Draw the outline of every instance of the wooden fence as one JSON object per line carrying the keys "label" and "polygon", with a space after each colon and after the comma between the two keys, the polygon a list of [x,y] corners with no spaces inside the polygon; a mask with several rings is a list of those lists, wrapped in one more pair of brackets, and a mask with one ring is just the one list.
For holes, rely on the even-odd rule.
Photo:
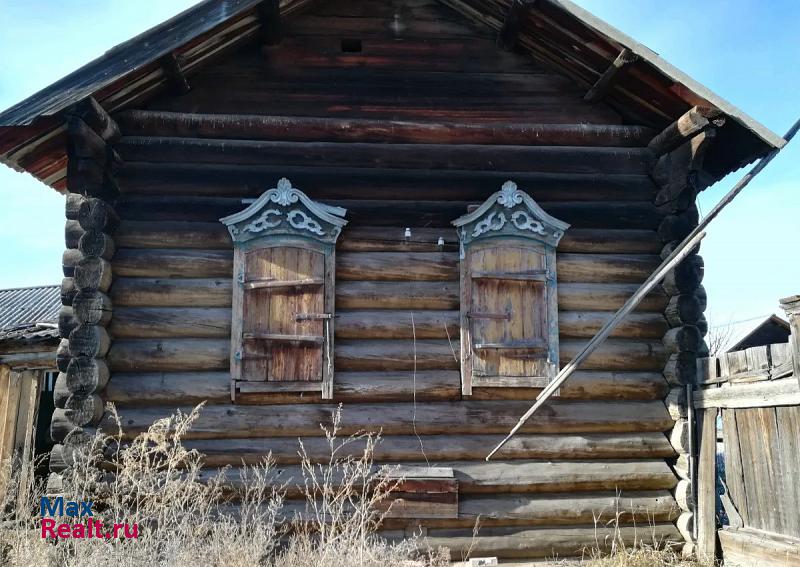
{"label": "wooden fence", "polygon": [[[800,376],[794,371],[798,361],[797,343],[798,321],[787,305],[793,327],[793,342],[758,347],[699,360],[697,388],[693,394],[696,443],[695,455],[697,546],[699,555],[712,556],[716,553],[717,535],[725,565],[800,565]],[[729,523],[718,530],[716,508],[716,465],[717,421],[721,414],[724,449],[724,492],[720,498]],[[785,301],[799,302],[797,297]]]}

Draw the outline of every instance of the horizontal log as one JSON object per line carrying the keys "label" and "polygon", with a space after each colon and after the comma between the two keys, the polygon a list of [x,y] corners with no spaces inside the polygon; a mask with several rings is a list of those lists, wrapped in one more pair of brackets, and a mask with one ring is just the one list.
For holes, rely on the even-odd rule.
{"label": "horizontal log", "polygon": [[30,352],[26,352],[6,353],[0,354],[0,364],[6,365],[13,368],[24,369],[52,369],[56,361],[55,352],[55,346],[51,346],[49,350],[41,351],[37,350]]}
{"label": "horizontal log", "polygon": [[646,128],[631,126],[580,124],[489,124],[355,119],[321,118],[298,116],[278,116],[180,113],[139,110],[128,110],[116,115],[125,135],[230,139],[298,141],[465,144],[521,144],[525,145],[639,147],[646,145],[646,136],[653,132]]}
{"label": "horizontal log", "polygon": [[622,526],[618,527],[597,526],[593,527],[534,528],[526,529],[519,527],[491,528],[481,529],[477,538],[471,529],[430,529],[418,545],[421,551],[432,549],[447,548],[452,559],[457,561],[469,554],[474,557],[497,557],[502,559],[559,558],[585,557],[587,549],[597,549],[602,552],[610,552],[613,546],[625,545],[629,549],[656,542],[659,546],[684,544],[684,540],[672,522],[652,524],[646,528]]}
{"label": "horizontal log", "polygon": [[71,306],[75,295],[77,292],[77,288],[75,287],[74,278],[72,277],[66,277],[62,279],[61,286],[60,294],[62,305]]}
{"label": "horizontal log", "polygon": [[82,203],[86,197],[78,193],[67,193],[65,201],[65,216],[68,221],[71,220],[78,221],[78,214]]}
{"label": "horizontal log", "polygon": [[100,291],[89,289],[82,289],[76,293],[73,299],[73,310],[76,318],[81,324],[106,326],[110,320],[113,312],[110,298],[107,295]]}
{"label": "horizontal log", "polygon": [[58,324],[59,332],[61,338],[68,338],[73,329],[77,327],[79,323],[74,315],[72,307],[68,306],[62,306],[59,312]]}
{"label": "horizontal log", "polygon": [[[225,339],[190,338],[186,339],[132,339],[115,341],[108,354],[109,364],[113,371],[198,371],[227,370],[229,363],[229,341]],[[417,370],[458,368],[458,340],[451,344],[446,340],[416,340],[416,349],[411,340],[338,341],[335,351],[335,363],[337,371],[409,370],[414,368],[415,356]],[[636,370],[653,371],[663,368],[666,358],[661,342],[623,339],[609,339],[581,367],[587,370]],[[569,339],[560,342],[560,356],[563,364],[574,357],[584,345],[585,340]]]}
{"label": "horizontal log", "polygon": [[[342,281],[336,283],[336,306],[340,309],[459,309],[459,282],[374,282]],[[110,293],[112,301],[118,306],[187,307],[199,306],[218,307],[229,307],[231,303],[231,278],[211,279],[194,279],[172,278],[161,279],[120,277],[116,279]],[[590,310],[616,311],[639,287],[634,284],[607,284],[597,283],[581,284],[563,283],[558,286],[558,300],[560,309],[577,311]],[[667,304],[668,298],[663,291],[656,290],[647,296],[637,308],[642,311],[661,312]]]}
{"label": "horizontal log", "polygon": [[[230,336],[231,312],[229,308],[152,308],[118,307],[115,312],[110,328],[113,335],[118,338],[198,337],[226,337]],[[454,339],[459,336],[459,311],[410,311],[376,310],[338,311],[335,318],[335,335],[337,339],[394,339],[415,337],[419,339]],[[563,312],[559,312],[559,334],[563,337],[592,337],[611,316],[610,312]],[[664,317],[656,313],[635,313],[628,316],[614,332],[612,337],[637,338],[661,338],[667,329]]]}
{"label": "horizontal log", "polygon": [[685,259],[674,269],[668,272],[663,281],[662,285],[667,294],[671,296],[682,294],[690,294],[695,292],[698,288],[703,279],[704,273],[704,262],[701,256],[697,255],[690,255]]}
{"label": "horizontal log", "polygon": [[685,419],[687,418],[687,405],[686,388],[682,386],[676,386],[671,388],[664,400],[668,411],[674,420]]}
{"label": "horizontal log", "polygon": [[69,349],[69,342],[68,338],[62,338],[60,341],[56,351],[56,361],[58,370],[62,373],[66,372],[67,366],[71,358],[71,355]]}
{"label": "horizontal log", "polygon": [[[129,248],[149,248],[230,249],[232,245],[231,238],[224,226],[217,222],[147,221],[124,220],[115,233],[114,239],[118,246]],[[454,229],[414,227],[410,238],[404,238],[404,228],[396,227],[396,234],[387,233],[387,227],[365,227],[353,226],[346,229],[338,239],[337,251],[359,252],[433,252],[458,250],[458,239]],[[661,243],[653,230],[603,230],[578,228],[569,230],[559,244],[559,252],[598,253],[658,253],[661,249]],[[443,247],[437,244],[440,236],[446,241]]]}
{"label": "horizontal log", "polygon": [[79,427],[92,426],[98,424],[104,413],[105,405],[102,399],[97,394],[90,394],[86,396],[81,396],[71,395],[64,403],[65,417],[74,425]]}
{"label": "horizontal log", "polygon": [[95,256],[108,260],[113,257],[115,250],[115,243],[112,237],[100,231],[94,230],[85,232],[81,237],[78,244],[78,248],[84,256]]}
{"label": "horizontal log", "polygon": [[[472,401],[460,403],[374,404],[352,404],[344,407],[340,434],[346,435],[360,431],[381,431],[383,435],[425,435],[461,433],[482,434],[507,432],[528,408],[530,403],[522,401]],[[321,435],[320,425],[330,425],[338,406],[327,404],[289,404],[266,406],[213,405],[204,407],[186,438],[286,437]],[[666,431],[673,423],[662,401],[625,401],[587,402],[553,401],[523,427],[522,431],[529,433],[632,433]],[[120,410],[121,421],[127,437],[142,432],[157,419],[168,416],[171,408],[126,408]],[[182,407],[182,411],[191,411],[191,407]]]}
{"label": "horizontal log", "polygon": [[62,254],[62,271],[64,276],[70,278],[74,277],[75,271],[75,267],[83,257],[83,255],[78,249],[68,248]]}
{"label": "horizontal log", "polygon": [[87,396],[93,393],[102,391],[105,387],[109,380],[109,368],[104,359],[82,356],[78,357],[73,357],[68,365],[66,373],[66,385],[72,395],[81,396]]}
{"label": "horizontal log", "polygon": [[[337,254],[336,269],[337,281],[371,280],[376,281],[433,281],[458,279],[458,255],[454,253],[357,252],[356,252]],[[114,257],[113,264],[116,276],[157,277],[202,277],[207,278],[232,275],[232,252],[223,250],[139,249],[119,249]],[[658,256],[641,254],[620,255],[614,254],[558,254],[557,259],[558,282],[636,283],[643,281],[659,263]]]}
{"label": "horizontal log", "polygon": [[83,231],[96,231],[111,234],[118,225],[120,220],[116,212],[112,206],[104,200],[97,198],[87,198],[81,204],[78,213],[78,220]]}
{"label": "horizontal log", "polygon": [[81,237],[85,232],[77,220],[67,220],[65,224],[65,245],[67,249],[77,249]]}
{"label": "horizontal log", "polygon": [[109,350],[111,340],[105,328],[98,325],[89,324],[77,326],[70,334],[69,339],[69,349],[71,357],[76,357],[83,356],[92,358],[97,357],[104,357]]}
{"label": "horizontal log", "polygon": [[107,148],[106,142],[81,119],[76,116],[68,116],[66,120],[67,124],[67,149],[70,159],[85,159],[93,161],[99,164],[105,164]]}
{"label": "horizontal log", "polygon": [[[438,462],[437,466],[451,468],[458,483],[458,494],[534,494],[560,492],[667,490],[675,488],[679,481],[664,460],[626,461],[581,460],[566,462],[482,462],[454,461]],[[305,496],[302,468],[298,465],[283,465],[275,469],[272,481],[286,488],[286,498],[296,498]],[[236,467],[224,471],[224,486],[226,491],[236,495],[245,488],[241,468]],[[669,500],[659,493],[652,509],[668,513]],[[465,504],[465,510],[469,515],[481,500],[461,499]],[[219,472],[211,467],[201,472],[201,480],[210,480]],[[405,464],[402,470],[426,467],[426,462]],[[507,507],[503,506],[497,508],[486,508],[499,511],[508,519],[512,516]],[[549,497],[560,499],[563,495]]]}
{"label": "horizontal log", "polygon": [[652,202],[657,190],[649,175],[598,173],[594,174],[542,173],[499,171],[422,170],[348,167],[313,167],[282,165],[271,166],[127,162],[118,175],[125,194],[206,196],[257,197],[267,188],[266,180],[274,181],[285,176],[315,200],[366,198],[376,199],[427,199],[484,201],[508,179],[512,179],[525,190],[535,189],[536,202],[559,201],[573,201],[634,200]]}
{"label": "horizontal log", "polygon": [[[325,203],[348,209],[348,219],[354,224],[392,226],[401,240],[400,226],[425,226],[451,230],[452,220],[463,215],[469,207],[481,202],[464,200],[461,194],[450,199],[432,200],[433,195],[428,195],[421,199],[399,199],[395,198],[378,199],[370,194],[368,199],[325,199]],[[157,196],[140,196],[132,195],[121,198],[117,205],[121,215],[134,222],[164,221],[169,222],[212,222],[222,217],[239,212],[243,207],[241,199],[224,197],[191,197],[167,195]],[[645,230],[655,230],[664,217],[651,202],[606,201],[600,202],[549,201],[542,205],[546,212],[580,229]]]}
{"label": "horizontal log", "polygon": [[111,142],[118,140],[120,136],[120,132],[118,124],[98,102],[92,96],[84,99],[69,109],[69,115],[77,117],[86,123],[96,133],[104,140]]}
{"label": "horizontal log", "polygon": [[709,128],[721,127],[725,122],[725,118],[720,110],[712,108],[695,106],[690,109],[651,140],[647,146],[656,157],[673,150],[692,137]]}
{"label": "horizontal log", "polygon": [[696,383],[697,373],[697,365],[698,353],[689,351],[682,351],[677,353],[673,353],[668,356],[663,372],[666,379],[670,385],[679,386]]}
{"label": "horizontal log", "polygon": [[663,343],[666,349],[670,353],[687,352],[698,352],[702,339],[700,332],[695,326],[690,325],[680,326],[668,330],[663,337]]}
{"label": "horizontal log", "polygon": [[57,376],[54,386],[53,393],[53,398],[55,407],[60,408],[64,408],[66,401],[71,395],[66,383],[66,375],[65,371],[61,371]]}
{"label": "horizontal log", "polygon": [[691,482],[687,480],[680,480],[674,488],[673,493],[677,504],[682,511],[689,511],[694,509],[694,500]]}
{"label": "horizontal log", "polygon": [[[123,406],[172,405],[188,405],[202,402],[215,403],[227,403],[230,398],[230,374],[226,371],[214,372],[161,372],[155,373],[116,372],[104,391],[104,398]],[[338,372],[335,376],[332,403],[349,402],[386,402],[460,400],[460,374],[456,371],[419,371],[414,372]],[[628,372],[577,371],[560,390],[560,399],[615,399],[650,400],[663,399],[667,384],[660,373]],[[237,394],[237,403],[248,404],[326,403],[319,394],[304,393]],[[473,388],[472,400],[534,399],[541,390],[530,388]]]}
{"label": "horizontal log", "polygon": [[[580,435],[561,434],[545,435],[519,434],[510,440],[498,453],[497,460],[519,460],[542,459],[549,461],[587,459],[651,459],[673,457],[675,453],[664,434],[660,432],[601,434],[591,433]],[[300,464],[301,457],[298,453],[301,440],[308,459],[314,463],[327,462],[330,457],[330,446],[323,436],[296,438],[287,437],[187,440],[185,446],[203,453],[205,466],[235,466],[260,464],[270,453],[277,465]],[[375,446],[373,455],[375,462],[389,462],[424,461],[426,457],[433,462],[453,460],[483,460],[490,448],[496,446],[504,436],[487,434],[467,435],[455,431],[443,435],[407,436],[383,436]],[[342,447],[338,452],[343,458],[349,455],[357,457],[364,453],[364,443],[356,442]]]}
{"label": "horizontal log", "polygon": [[112,273],[111,264],[107,261],[101,258],[93,257],[84,257],[78,263],[75,268],[74,283],[79,290],[98,290],[102,292],[107,292],[112,282]]}
{"label": "horizontal log", "polygon": [[[679,516],[679,509],[672,495],[666,490],[641,492],[633,491],[619,496],[617,492],[593,494],[553,495],[525,494],[482,495],[458,496],[457,517],[424,518],[423,522],[427,529],[444,528],[475,528],[476,522],[483,528],[515,526],[557,526],[587,525],[595,521],[599,524],[613,522],[623,525],[641,521],[669,521]],[[305,507],[305,502],[286,501],[279,514],[314,522],[314,516],[309,514]],[[408,519],[394,518],[390,516],[381,524],[383,528],[404,527],[410,523]]]}
{"label": "horizontal log", "polygon": [[693,294],[681,294],[672,297],[664,312],[667,320],[671,326],[676,327],[684,325],[694,325],[703,314],[703,310],[700,300]]}
{"label": "horizontal log", "polygon": [[670,442],[677,453],[689,453],[689,446],[690,428],[688,420],[684,419],[679,419],[675,424],[672,430],[669,434]]}
{"label": "horizontal log", "polygon": [[456,146],[445,144],[412,144],[305,142],[297,142],[126,136],[115,146],[125,160],[153,162],[210,163],[269,165],[314,165],[329,164],[334,166],[493,170],[547,172],[643,174],[649,171],[652,159],[651,152],[636,148],[613,148],[467,144]]}

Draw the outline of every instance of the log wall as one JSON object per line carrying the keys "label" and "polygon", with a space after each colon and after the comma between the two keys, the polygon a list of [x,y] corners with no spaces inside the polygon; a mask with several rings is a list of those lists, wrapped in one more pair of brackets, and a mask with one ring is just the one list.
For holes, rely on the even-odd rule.
{"label": "log wall", "polygon": [[[501,453],[496,465],[482,460],[539,392],[523,388],[476,388],[469,399],[461,396],[458,369],[458,244],[449,222],[513,179],[551,214],[572,224],[557,253],[561,362],[568,362],[659,263],[666,214],[654,200],[659,188],[650,174],[656,159],[646,145],[656,132],[623,123],[606,105],[584,103],[582,90],[527,58],[497,49],[494,36],[434,2],[410,2],[402,14],[403,31],[391,27],[396,14],[392,2],[344,0],[325,4],[287,24],[282,44],[266,48],[254,45],[188,78],[190,91],[115,115],[123,136],[113,147],[125,163],[117,175],[120,193],[114,208],[121,219],[112,243],[94,233],[90,246],[94,264],[114,273],[106,294],[115,311],[86,339],[105,352],[110,379],[103,395],[117,404],[127,436],[134,435],[157,418],[208,401],[187,443],[207,454],[208,466],[252,464],[270,452],[282,466],[296,467],[298,435],[314,460],[325,457],[319,423],[329,423],[338,403],[343,403],[343,431],[381,430],[384,439],[375,452],[378,462],[437,462],[453,467],[462,488],[458,517],[429,524],[435,541],[460,547],[477,515],[491,516],[484,544],[499,556],[534,557],[579,550],[597,517],[613,516],[616,490],[632,493],[620,522],[655,521],[659,538],[677,540],[675,487],[679,482],[665,461],[676,453],[665,434],[675,423],[663,401],[669,390],[662,371],[684,336],[666,338],[672,294],[654,291],[563,388],[561,398],[543,409]],[[284,175],[313,199],[348,208],[348,224],[337,247],[334,400],[322,402],[316,394],[238,392],[236,405],[230,404],[229,348],[232,272],[232,245],[218,218],[244,208],[242,199],[258,196]],[[360,39],[361,52],[343,51],[342,39]],[[75,224],[67,222],[67,241],[84,240]],[[75,296],[65,281],[65,302]]]}

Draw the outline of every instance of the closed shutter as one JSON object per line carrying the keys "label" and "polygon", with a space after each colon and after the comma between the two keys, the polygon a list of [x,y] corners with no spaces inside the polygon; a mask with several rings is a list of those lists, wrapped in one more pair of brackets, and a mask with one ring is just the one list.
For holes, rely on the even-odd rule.
{"label": "closed shutter", "polygon": [[325,333],[324,277],[325,267],[324,255],[317,251],[285,246],[279,246],[246,252],[243,287],[244,298],[242,338],[242,381],[299,381],[310,382],[322,380]]}
{"label": "closed shutter", "polygon": [[477,247],[470,250],[468,262],[470,294],[467,321],[471,328],[473,379],[473,386],[489,378],[496,385],[506,378],[531,377],[547,377],[550,371],[548,364],[548,319],[546,297],[546,288],[548,273],[545,255],[529,247],[509,245]]}
{"label": "closed shutter", "polygon": [[282,178],[275,187],[266,191],[243,211],[221,219],[230,232],[234,246],[234,278],[231,329],[231,397],[237,402],[237,396],[254,395],[248,402],[256,404],[259,398],[273,393],[318,392],[325,399],[331,399],[333,390],[333,349],[335,244],[344,224],[345,209],[316,202]]}
{"label": "closed shutter", "polygon": [[543,388],[555,377],[559,366],[555,249],[569,225],[549,215],[538,206],[532,198],[510,181],[474,210],[452,222],[458,229],[461,254],[461,356],[462,394],[471,396],[473,387],[514,387]]}

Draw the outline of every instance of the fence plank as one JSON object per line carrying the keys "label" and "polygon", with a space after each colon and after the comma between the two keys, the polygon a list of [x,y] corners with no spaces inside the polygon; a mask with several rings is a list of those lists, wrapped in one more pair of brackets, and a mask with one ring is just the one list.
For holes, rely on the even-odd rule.
{"label": "fence plank", "polygon": [[735,411],[731,409],[722,409],[722,415],[725,462],[725,478],[733,504],[737,509],[745,524],[749,523],[747,511],[747,501],[742,468],[743,464],[736,418]]}
{"label": "fence plank", "polygon": [[[800,537],[800,481],[797,476],[800,472],[800,406],[793,407],[781,407],[776,409],[778,464],[779,507],[778,511],[784,535]],[[794,381],[794,378],[788,379]]]}
{"label": "fence plank", "polygon": [[697,552],[700,557],[711,558],[715,557],[716,535],[716,512],[715,505],[716,483],[716,409],[708,409],[698,412],[698,429],[700,433],[698,455],[697,513],[695,517],[697,524]]}

